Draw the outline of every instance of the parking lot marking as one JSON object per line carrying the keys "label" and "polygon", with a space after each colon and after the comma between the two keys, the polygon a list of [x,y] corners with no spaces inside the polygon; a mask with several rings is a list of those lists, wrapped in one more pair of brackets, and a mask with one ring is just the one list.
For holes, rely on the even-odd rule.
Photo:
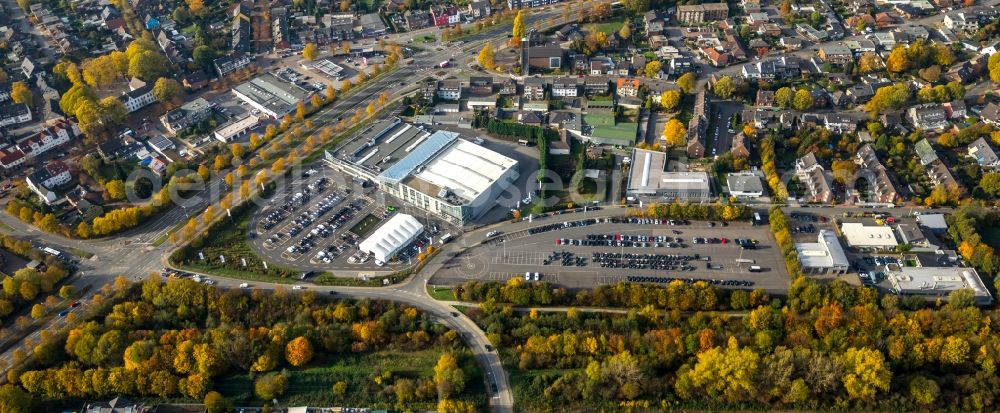
{"label": "parking lot marking", "polygon": [[491,263],[494,264],[525,265],[540,266],[544,257],[541,252],[531,251],[507,251],[505,256],[504,251],[497,251],[496,255],[492,258]]}

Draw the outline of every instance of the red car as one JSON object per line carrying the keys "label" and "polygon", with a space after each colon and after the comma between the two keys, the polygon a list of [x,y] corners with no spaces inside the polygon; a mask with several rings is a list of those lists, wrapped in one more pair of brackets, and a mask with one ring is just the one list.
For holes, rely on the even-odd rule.
{"label": "red car", "polygon": [[70,306],[70,308],[75,308],[79,306],[80,304],[80,302],[78,301],[74,301]]}
{"label": "red car", "polygon": [[730,241],[726,238],[721,238],[721,243],[726,244]]}

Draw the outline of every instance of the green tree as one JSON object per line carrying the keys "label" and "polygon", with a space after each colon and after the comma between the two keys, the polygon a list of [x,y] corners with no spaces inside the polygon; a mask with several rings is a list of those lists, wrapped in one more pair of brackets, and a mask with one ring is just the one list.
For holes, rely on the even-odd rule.
{"label": "green tree", "polygon": [[676,109],[680,101],[680,93],[675,90],[664,91],[661,95],[660,104],[661,107],[667,110],[672,110]]}
{"label": "green tree", "polygon": [[800,89],[795,92],[792,104],[793,108],[797,110],[806,110],[812,107],[813,101],[811,93],[805,89]]}
{"label": "green tree", "polygon": [[169,63],[163,55],[150,50],[144,50],[137,53],[129,59],[128,76],[136,77],[145,81],[150,82],[166,73],[169,67]]}
{"label": "green tree", "polygon": [[202,45],[194,48],[192,52],[192,59],[204,70],[212,70],[214,60],[218,58],[217,52],[209,46]]}
{"label": "green tree", "polygon": [[523,37],[527,34],[525,23],[525,17],[523,11],[519,10],[516,15],[513,22],[512,27],[512,41],[515,45],[519,45]]}
{"label": "green tree", "polygon": [[663,134],[663,138],[668,146],[677,147],[682,146],[686,144],[686,128],[683,123],[673,117],[665,126]]}
{"label": "green tree", "polygon": [[991,197],[994,198],[1000,196],[1000,173],[996,172],[989,172],[982,175],[979,184],[982,190]]}
{"label": "green tree", "polygon": [[317,46],[313,43],[307,43],[304,47],[302,53],[303,57],[308,60],[311,61],[315,60],[318,56],[319,52]]}
{"label": "green tree", "polygon": [[679,396],[686,399],[694,397],[701,392],[713,399],[720,399],[732,403],[746,401],[756,394],[758,384],[755,380],[760,364],[760,358],[752,349],[739,347],[735,338],[731,337],[725,349],[714,347],[699,354],[696,361],[692,367],[678,377],[675,387]]}
{"label": "green tree", "polygon": [[645,65],[644,69],[644,73],[647,77],[651,78],[655,78],[659,73],[663,64],[658,60],[652,60]]}
{"label": "green tree", "polygon": [[215,391],[210,391],[206,394],[203,402],[208,413],[227,413],[233,411],[233,404],[219,393]]}
{"label": "green tree", "polygon": [[620,37],[627,40],[631,38],[632,36],[632,28],[630,23],[626,20],[623,24],[618,33]]}
{"label": "green tree", "polygon": [[782,108],[791,108],[795,94],[790,87],[780,87],[775,93],[774,101],[776,105]]}
{"label": "green tree", "polygon": [[677,84],[681,91],[686,94],[690,94],[694,92],[697,85],[695,74],[691,72],[689,72],[680,76],[677,80]]}
{"label": "green tree", "polygon": [[44,316],[47,312],[47,308],[42,304],[33,304],[31,311],[31,318],[38,319]]}
{"label": "green tree", "polygon": [[25,392],[21,387],[9,384],[0,387],[0,413],[30,413],[35,411],[34,408],[36,403],[32,396]]}
{"label": "green tree", "polygon": [[477,63],[482,67],[487,70],[492,70],[496,67],[495,60],[495,52],[491,43],[490,42],[486,42],[483,47],[480,51],[477,57]]}
{"label": "green tree", "polygon": [[173,79],[162,77],[155,82],[152,92],[156,99],[161,102],[168,102],[179,96],[182,92],[182,87],[180,83]]}
{"label": "green tree", "polygon": [[850,398],[872,401],[879,391],[887,391],[893,374],[886,365],[883,354],[877,350],[866,348],[855,348],[851,347],[840,357],[844,367],[844,374],[841,380]]}
{"label": "green tree", "polygon": [[105,184],[105,188],[109,197],[114,200],[124,200],[126,196],[125,186],[124,182],[116,179],[109,181]]}
{"label": "green tree", "polygon": [[895,85],[882,87],[877,90],[875,96],[865,105],[865,110],[874,116],[887,109],[901,109],[911,98],[909,87],[904,83],[900,83]]}
{"label": "green tree", "polygon": [[465,381],[464,372],[458,365],[457,357],[450,353],[443,353],[434,368],[434,381],[438,390],[439,398],[445,399],[453,395],[459,394],[464,389]]}
{"label": "green tree", "polygon": [[34,106],[33,94],[29,87],[24,83],[19,81],[11,83],[10,96],[15,103],[26,104],[30,107]]}
{"label": "green tree", "polygon": [[930,405],[935,402],[940,392],[939,387],[935,381],[922,376],[917,376],[910,381],[909,386],[910,395],[921,405]]}
{"label": "green tree", "polygon": [[728,99],[732,96],[735,91],[735,86],[733,80],[727,75],[719,79],[715,84],[713,88],[714,93],[720,97],[724,99]]}
{"label": "green tree", "polygon": [[62,285],[59,290],[59,296],[64,299],[70,299],[76,296],[76,288],[72,285]]}
{"label": "green tree", "polygon": [[269,373],[258,378],[255,383],[254,387],[256,395],[264,400],[271,400],[283,394],[287,388],[288,384],[288,379],[284,374],[278,373]]}

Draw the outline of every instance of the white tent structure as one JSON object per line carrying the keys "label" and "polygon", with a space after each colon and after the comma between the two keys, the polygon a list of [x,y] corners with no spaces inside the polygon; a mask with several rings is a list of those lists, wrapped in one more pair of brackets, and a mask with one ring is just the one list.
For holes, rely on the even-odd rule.
{"label": "white tent structure", "polygon": [[413,242],[424,230],[424,226],[415,218],[411,215],[405,214],[397,214],[374,232],[359,245],[359,250],[366,253],[372,254],[377,261],[386,262],[395,255],[403,248]]}

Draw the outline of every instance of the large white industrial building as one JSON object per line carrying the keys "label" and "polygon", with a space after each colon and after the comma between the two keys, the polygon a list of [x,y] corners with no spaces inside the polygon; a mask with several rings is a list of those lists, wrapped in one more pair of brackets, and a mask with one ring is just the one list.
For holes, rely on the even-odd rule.
{"label": "large white industrial building", "polygon": [[458,133],[443,131],[431,131],[393,119],[377,123],[366,129],[354,140],[326,154],[326,160],[332,166],[356,177],[377,183],[383,191],[457,225],[465,225],[480,217],[495,206],[497,197],[519,177],[518,161],[461,138]]}
{"label": "large white industrial building", "polygon": [[387,263],[401,250],[412,243],[423,233],[424,227],[416,218],[407,214],[397,214],[376,230],[367,238],[359,244],[359,250],[372,255],[375,260],[382,263]]}
{"label": "large white industrial building", "polygon": [[980,277],[974,268],[958,267],[896,267],[888,270],[888,279],[894,291],[899,294],[926,296],[930,298],[939,297],[945,297],[953,291],[961,289],[969,289],[973,291],[976,302],[985,305],[991,304],[993,300],[992,296],[983,283]]}
{"label": "large white industrial building", "polygon": [[842,274],[848,271],[850,264],[844,250],[835,233],[828,230],[820,230],[817,239],[817,243],[796,243],[795,248],[804,272],[815,274]]}

